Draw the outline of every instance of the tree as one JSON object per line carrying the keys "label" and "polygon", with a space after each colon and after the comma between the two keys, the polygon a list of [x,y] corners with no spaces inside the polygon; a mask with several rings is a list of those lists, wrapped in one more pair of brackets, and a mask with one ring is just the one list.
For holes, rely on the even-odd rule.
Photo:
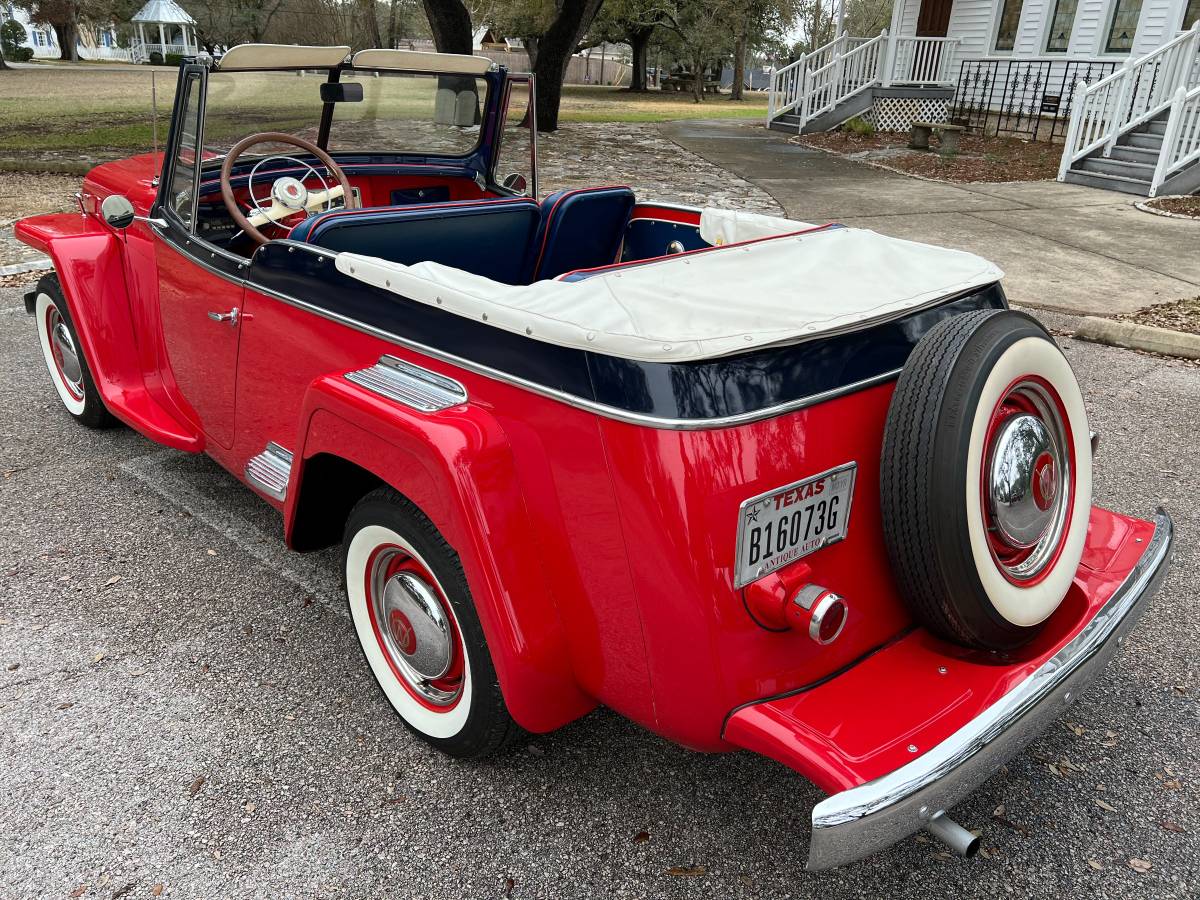
{"label": "tree", "polygon": [[[750,50],[783,43],[794,27],[799,14],[800,0],[740,0],[736,7],[736,12],[733,28],[734,37],[733,56],[733,81],[730,100],[743,100],[746,55]],[[889,2],[889,0],[872,0],[872,2]]]}
{"label": "tree", "polygon": [[471,13],[461,0],[422,0],[438,52],[448,53],[471,54],[473,49]]}
{"label": "tree", "polygon": [[667,4],[660,0],[607,0],[597,18],[590,34],[602,40],[616,42],[624,41],[630,45],[632,69],[630,90],[638,92],[647,90],[646,75],[650,42],[662,23]]}
{"label": "tree", "polygon": [[80,14],[80,3],[75,0],[39,0],[30,9],[30,16],[33,23],[50,25],[55,33],[60,52],[60,59],[78,62],[78,42]]}
{"label": "tree", "polygon": [[737,13],[728,4],[708,3],[703,0],[678,0],[664,12],[664,26],[671,34],[676,56],[686,63],[693,80],[693,92],[695,103],[703,102],[705,73],[710,63],[727,57],[732,48],[731,42],[733,19]]}
{"label": "tree", "polygon": [[537,48],[533,71],[536,78],[536,109],[538,130],[549,132],[557,129],[562,90],[567,68],[576,48],[599,11],[603,0],[553,0],[554,14],[545,28],[537,37]]}
{"label": "tree", "polygon": [[[536,81],[536,113],[540,132],[557,130],[563,82],[570,59],[599,11],[604,0],[497,0],[490,8],[492,21],[488,22],[508,34],[522,35]],[[423,0],[438,51],[471,53],[471,13],[460,0]]]}
{"label": "tree", "polygon": [[846,0],[846,8],[844,20],[844,30],[852,36],[871,37],[877,35],[885,28],[889,28],[893,9],[893,0]]}
{"label": "tree", "polygon": [[797,7],[797,21],[802,36],[793,49],[798,53],[810,53],[833,39],[836,26],[835,8],[832,0],[827,5],[826,0],[799,0]]}

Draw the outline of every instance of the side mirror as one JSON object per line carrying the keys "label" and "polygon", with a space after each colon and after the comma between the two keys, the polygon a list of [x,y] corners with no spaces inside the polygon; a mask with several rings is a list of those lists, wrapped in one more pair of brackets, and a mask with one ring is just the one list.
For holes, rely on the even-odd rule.
{"label": "side mirror", "polygon": [[518,173],[512,173],[505,177],[502,182],[503,187],[515,193],[522,195],[526,195],[528,186],[527,179],[522,175]]}
{"label": "side mirror", "polygon": [[135,211],[131,202],[124,195],[114,194],[105,198],[101,203],[101,216],[110,226],[116,229],[126,229],[135,219]]}

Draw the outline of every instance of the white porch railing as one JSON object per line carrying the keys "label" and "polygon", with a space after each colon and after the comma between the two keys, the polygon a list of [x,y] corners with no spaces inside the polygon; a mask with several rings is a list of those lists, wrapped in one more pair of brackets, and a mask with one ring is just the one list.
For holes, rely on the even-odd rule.
{"label": "white porch railing", "polygon": [[800,111],[801,119],[806,122],[830,110],[869,87],[879,82],[882,61],[885,49],[886,32],[876,37],[859,44],[844,55],[836,52],[830,61],[820,68],[809,71],[807,79],[807,88]]}
{"label": "white porch railing", "polygon": [[[1108,157],[1121,135],[1152,119],[1171,106],[1173,115],[1181,90],[1184,98],[1181,110],[1188,110],[1187,98],[1200,80],[1200,21],[1193,27],[1152,52],[1136,60],[1130,60],[1121,69],[1089,86],[1081,81],[1076,84],[1070,125],[1067,134],[1058,177],[1062,181],[1073,164],[1099,149]],[[1167,143],[1164,139],[1162,152],[1167,153]]]}
{"label": "white porch railing", "polygon": [[930,85],[953,84],[957,70],[957,55],[959,38],[915,37],[897,37],[894,41],[893,63],[890,68],[890,84],[911,84]]}
{"label": "white porch railing", "polygon": [[1166,179],[1187,166],[1200,159],[1200,86],[1187,90],[1181,86],[1177,90],[1170,107],[1170,112],[1157,165],[1152,181],[1149,196],[1154,197]]}
{"label": "white porch railing", "polygon": [[955,76],[959,38],[890,37],[886,29],[877,37],[865,38],[843,35],[788,65],[773,72],[768,95],[768,123],[791,112],[800,118],[800,129],[813,118],[830,110],[866,89],[876,85],[953,85]]}

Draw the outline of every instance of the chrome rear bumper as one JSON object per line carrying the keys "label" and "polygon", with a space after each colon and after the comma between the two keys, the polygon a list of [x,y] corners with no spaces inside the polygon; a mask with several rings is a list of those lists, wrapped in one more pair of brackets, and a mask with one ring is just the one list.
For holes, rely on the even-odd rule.
{"label": "chrome rear bumper", "polygon": [[1155,515],[1155,532],[1141,558],[1120,587],[1080,633],[1024,681],[971,722],[919,758],[880,778],[828,797],[813,809],[808,870],[823,870],[856,861],[920,830],[931,817],[956,805],[1047,728],[1104,667],[1167,573],[1174,531],[1171,517],[1161,507]]}

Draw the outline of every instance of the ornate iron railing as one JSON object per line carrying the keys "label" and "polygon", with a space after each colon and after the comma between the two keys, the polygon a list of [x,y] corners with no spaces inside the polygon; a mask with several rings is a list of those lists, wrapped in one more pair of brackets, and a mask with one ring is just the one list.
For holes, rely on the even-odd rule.
{"label": "ornate iron railing", "polygon": [[961,63],[956,92],[951,104],[951,115],[986,134],[1008,135],[1033,140],[1052,140],[1066,133],[1071,114],[1075,83],[1081,81],[1091,84],[1112,73],[1118,65],[1113,61],[1043,58],[1023,60],[990,58],[966,60]]}

